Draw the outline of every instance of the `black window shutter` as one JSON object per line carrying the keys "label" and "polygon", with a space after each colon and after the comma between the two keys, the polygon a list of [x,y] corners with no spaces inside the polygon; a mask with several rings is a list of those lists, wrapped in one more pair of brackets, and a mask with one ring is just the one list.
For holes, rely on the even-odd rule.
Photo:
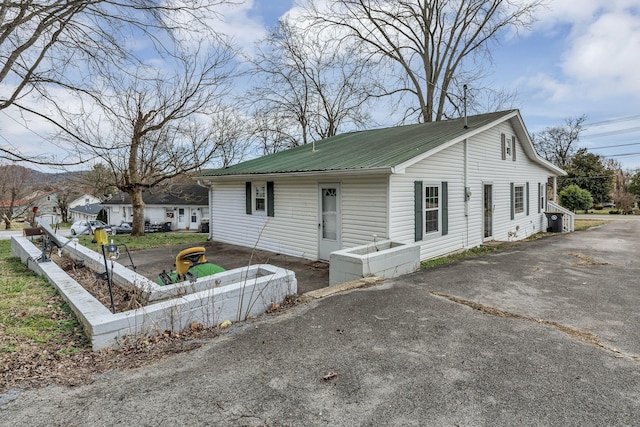
{"label": "black window shutter", "polygon": [[275,213],[274,204],[274,183],[272,182],[267,182],[267,188],[266,186],[267,196],[267,215],[270,217],[274,217],[274,211]]}
{"label": "black window shutter", "polygon": [[422,181],[414,181],[414,191],[415,231],[415,241],[421,241],[423,238],[423,185]]}
{"label": "black window shutter", "polygon": [[515,210],[514,191],[514,183],[511,183],[510,186],[510,216],[511,220],[514,220],[515,216]]}
{"label": "black window shutter", "polygon": [[505,160],[506,158],[506,138],[505,134],[501,134],[501,138],[502,156],[502,160]]}
{"label": "black window shutter", "polygon": [[448,235],[448,182],[442,182],[442,195],[441,197],[442,201],[441,206],[442,204],[442,235]]}
{"label": "black window shutter", "polygon": [[515,161],[516,161],[516,137],[514,136],[512,136],[511,146],[512,152],[512,160]]}
{"label": "black window shutter", "polygon": [[526,215],[529,215],[530,213],[529,197],[530,191],[529,193],[530,187],[530,186],[529,182],[526,182],[526,196],[525,194],[526,200]]}
{"label": "black window shutter", "polygon": [[245,183],[246,203],[246,214],[250,215],[251,213],[252,215],[252,184],[251,182],[247,182]]}

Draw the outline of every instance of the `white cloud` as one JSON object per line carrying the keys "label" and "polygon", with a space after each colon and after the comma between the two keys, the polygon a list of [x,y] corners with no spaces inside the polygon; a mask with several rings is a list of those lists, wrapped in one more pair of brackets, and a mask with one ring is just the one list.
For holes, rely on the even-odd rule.
{"label": "white cloud", "polygon": [[541,34],[548,43],[559,43],[561,47],[559,57],[556,61],[557,70],[538,70],[531,76],[526,76],[520,80],[531,88],[545,94],[550,102],[563,102],[571,99],[592,102],[601,102],[614,96],[640,96],[640,81],[636,76],[640,63],[640,6],[636,0],[582,0],[578,6],[574,0],[553,0],[547,9],[541,11],[534,32]]}
{"label": "white cloud", "polygon": [[266,35],[266,25],[260,16],[256,16],[251,13],[255,8],[255,0],[247,0],[240,4],[234,3],[220,7],[221,19],[214,28],[218,31],[231,37],[235,45],[239,46],[243,49],[252,50],[254,42]]}
{"label": "white cloud", "polygon": [[640,50],[640,16],[618,11],[601,15],[588,28],[584,33],[577,36],[573,40],[562,65],[563,70],[566,75],[591,86],[595,95],[608,95],[623,94],[632,92],[640,96],[640,82],[637,78],[637,71],[640,66],[640,58],[638,54]]}

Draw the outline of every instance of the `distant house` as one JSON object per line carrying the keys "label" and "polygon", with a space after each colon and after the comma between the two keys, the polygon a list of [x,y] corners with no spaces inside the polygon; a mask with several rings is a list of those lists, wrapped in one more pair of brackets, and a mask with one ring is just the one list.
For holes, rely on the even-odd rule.
{"label": "distant house", "polygon": [[74,208],[78,206],[85,205],[85,206],[93,204],[100,204],[102,200],[98,198],[89,194],[83,194],[83,195],[77,198],[72,201],[68,204],[69,209]]}
{"label": "distant house", "polygon": [[[54,223],[59,222],[60,218],[57,200],[57,196],[55,191],[37,190],[21,199],[13,201],[13,219],[31,218],[35,213],[41,217],[47,217],[50,223]],[[5,209],[11,207],[11,200],[0,200],[0,206]]]}
{"label": "distant house", "polygon": [[422,260],[478,246],[487,241],[519,240],[538,232],[546,231],[547,184],[565,172],[542,158],[536,153],[519,111],[511,110],[452,120],[348,133],[219,169],[205,170],[197,178],[201,184],[209,186],[211,211],[210,236],[214,240],[312,259],[328,260],[331,252],[387,239],[404,244],[419,244]]}
{"label": "distant house", "polygon": [[[196,184],[175,184],[153,191],[143,192],[142,198],[145,204],[145,221],[151,224],[162,224],[171,223],[171,230],[198,230],[203,219],[209,219],[208,189]],[[119,224],[124,221],[131,222],[133,217],[133,209],[128,193],[121,192],[101,204],[107,209],[108,224]]]}
{"label": "distant house", "polygon": [[84,205],[78,205],[69,208],[69,221],[72,222],[80,220],[96,220],[99,214],[104,208],[100,203],[92,203]]}

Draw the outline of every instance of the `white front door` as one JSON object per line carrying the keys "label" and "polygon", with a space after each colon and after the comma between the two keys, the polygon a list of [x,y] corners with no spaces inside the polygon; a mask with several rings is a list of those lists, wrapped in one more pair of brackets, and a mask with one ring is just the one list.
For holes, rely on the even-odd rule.
{"label": "white front door", "polygon": [[319,187],[319,222],[318,226],[319,232],[319,246],[318,257],[322,260],[329,260],[329,256],[331,252],[341,249],[341,230],[340,225],[341,221],[340,202],[340,184],[321,184]]}
{"label": "white front door", "polygon": [[185,209],[183,208],[178,208],[178,212],[177,227],[179,229],[185,229],[186,227]]}
{"label": "white front door", "polygon": [[198,212],[197,208],[190,208],[191,212],[190,219],[190,227],[188,227],[192,230],[198,230]]}

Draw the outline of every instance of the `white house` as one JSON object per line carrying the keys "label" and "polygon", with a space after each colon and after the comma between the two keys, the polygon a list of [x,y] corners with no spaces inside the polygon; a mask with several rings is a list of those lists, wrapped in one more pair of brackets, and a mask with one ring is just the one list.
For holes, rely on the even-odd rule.
{"label": "white house", "polygon": [[[169,224],[172,230],[198,230],[203,219],[208,220],[209,216],[208,189],[199,185],[193,184],[174,184],[143,193],[142,197],[145,204],[145,222],[152,224]],[[121,192],[102,204],[107,210],[108,224],[117,224],[124,222],[131,222],[133,217],[133,210],[128,193]]]}
{"label": "white house", "polygon": [[83,194],[83,195],[77,198],[72,201],[68,204],[69,209],[74,208],[80,206],[86,206],[94,204],[98,204],[101,203],[101,199],[89,194]]}
{"label": "white house", "polygon": [[222,169],[206,170],[197,177],[202,185],[208,185],[211,217],[210,237],[214,240],[312,259],[328,260],[330,252],[369,243],[376,239],[389,239],[402,243],[419,242],[421,260],[477,246],[491,240],[518,240],[547,229],[546,208],[547,182],[566,173],[537,155],[518,110],[470,116],[466,122],[462,119],[348,133],[251,160]]}
{"label": "white house", "polygon": [[104,209],[99,201],[98,203],[83,204],[79,204],[69,208],[69,220],[73,222],[73,221],[84,220],[96,220],[99,213]]}

